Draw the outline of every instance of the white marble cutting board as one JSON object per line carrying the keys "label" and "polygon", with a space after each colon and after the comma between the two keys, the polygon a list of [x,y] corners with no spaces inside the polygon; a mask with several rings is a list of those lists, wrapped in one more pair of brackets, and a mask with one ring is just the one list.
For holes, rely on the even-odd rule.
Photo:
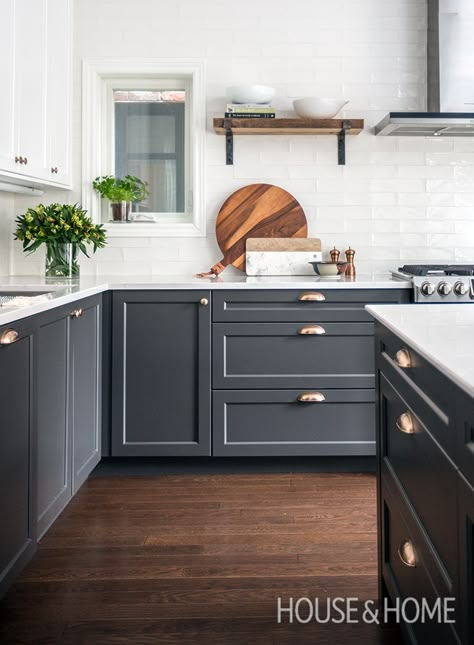
{"label": "white marble cutting board", "polygon": [[308,262],[315,261],[317,262],[322,260],[322,255],[321,251],[247,251],[246,256],[246,274],[252,276],[261,276],[266,275],[271,276],[284,275],[293,276],[314,275],[314,269]]}

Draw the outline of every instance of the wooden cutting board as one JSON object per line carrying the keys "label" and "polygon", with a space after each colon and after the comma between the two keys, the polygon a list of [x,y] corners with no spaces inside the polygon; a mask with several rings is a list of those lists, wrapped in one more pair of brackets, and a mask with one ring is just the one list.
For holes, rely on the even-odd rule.
{"label": "wooden cutting board", "polygon": [[247,252],[300,252],[321,251],[321,240],[318,238],[251,238],[246,240],[246,248]]}
{"label": "wooden cutting board", "polygon": [[231,264],[241,271],[245,271],[246,249],[246,240],[253,237],[262,238],[305,238],[307,234],[307,222],[303,209],[295,198],[282,188],[273,185],[260,183],[246,186],[236,191],[224,202],[219,211],[216,222],[216,235],[219,246],[223,254],[223,258],[211,268],[210,272],[199,274],[200,278],[212,275],[217,275],[223,271],[225,267]]}

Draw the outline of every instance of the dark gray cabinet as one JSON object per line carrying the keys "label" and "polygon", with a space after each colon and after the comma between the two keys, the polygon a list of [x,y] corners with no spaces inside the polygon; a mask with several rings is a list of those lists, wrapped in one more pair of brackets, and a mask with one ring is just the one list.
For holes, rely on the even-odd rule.
{"label": "dark gray cabinet", "polygon": [[182,291],[118,291],[113,293],[112,391],[112,455],[148,456],[159,455],[210,455],[211,420],[210,413],[211,385],[211,363],[210,340],[211,336],[210,293],[204,290]]}
{"label": "dark gray cabinet", "polygon": [[431,606],[439,599],[454,599],[456,624],[440,623],[435,619],[402,624],[407,642],[423,645],[435,642],[472,644],[474,637],[474,627],[472,610],[474,599],[474,492],[471,484],[473,476],[472,434],[474,402],[447,377],[402,340],[381,324],[376,322],[376,358],[378,389],[377,429],[380,591],[401,602],[406,598],[426,599]]}
{"label": "dark gray cabinet", "polygon": [[56,308],[38,316],[36,363],[36,391],[37,475],[37,520],[39,537],[44,533],[67,504],[100,459],[100,357],[101,337],[100,314],[100,296],[96,296],[62,307]]}
{"label": "dark gray cabinet", "polygon": [[33,482],[35,477],[33,420],[34,416],[33,403],[33,365],[34,329],[31,320],[23,320],[0,328],[0,504],[1,527],[0,532],[0,597],[8,586],[34,552],[36,545],[36,530],[34,501],[35,493]]}
{"label": "dark gray cabinet", "polygon": [[299,456],[370,456],[375,454],[375,397],[374,322],[363,306],[370,302],[406,302],[410,295],[404,290],[314,289],[309,290],[216,290],[213,294],[213,454],[223,456]]}
{"label": "dark gray cabinet", "polygon": [[70,315],[69,330],[70,335],[69,342],[69,430],[71,446],[71,479],[72,495],[74,495],[100,460],[101,454],[101,349],[102,329],[100,297],[93,297],[78,303],[72,310]]}
{"label": "dark gray cabinet", "polygon": [[37,513],[38,535],[40,538],[71,498],[70,476],[70,442],[68,424],[68,377],[69,309],[59,308],[40,315],[36,339],[36,411],[37,457],[38,474],[37,479]]}

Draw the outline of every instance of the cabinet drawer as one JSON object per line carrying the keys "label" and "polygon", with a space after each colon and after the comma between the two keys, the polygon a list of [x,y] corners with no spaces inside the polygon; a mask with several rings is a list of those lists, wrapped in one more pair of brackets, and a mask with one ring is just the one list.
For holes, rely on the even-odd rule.
{"label": "cabinet drawer", "polygon": [[[456,595],[445,579],[443,572],[439,569],[434,555],[419,523],[408,507],[392,479],[382,477],[382,567],[383,575],[391,600],[402,604],[405,598],[415,599],[421,603],[423,599],[430,609],[434,607],[438,597],[455,599]],[[439,622],[436,615],[433,621],[425,614],[425,622],[418,620],[411,624],[401,623],[409,643],[443,643],[443,645],[458,645],[459,641],[454,630],[455,625]],[[456,599],[449,602],[448,608],[454,608],[456,612],[448,614],[450,619],[456,618],[457,606]],[[410,601],[406,606],[407,616],[413,618],[414,602]]]}
{"label": "cabinet drawer", "polygon": [[389,470],[402,486],[429,536],[451,580],[455,577],[457,565],[457,555],[453,545],[456,541],[456,485],[457,477],[455,467],[431,436],[429,430],[383,375],[380,377],[380,449],[385,468]]}
{"label": "cabinet drawer", "polygon": [[384,373],[397,390],[427,427],[431,433],[453,460],[455,456],[455,419],[450,416],[453,410],[452,402],[455,388],[453,383],[399,338],[380,325],[376,322],[377,343],[377,361],[379,370]]}
{"label": "cabinet drawer", "polygon": [[213,387],[218,388],[319,388],[352,387],[375,388],[374,362],[373,323],[321,323],[317,320],[300,323],[213,323]]}
{"label": "cabinet drawer", "polygon": [[214,390],[213,395],[213,454],[218,456],[231,455],[237,456],[308,455],[336,455],[346,456],[375,454],[375,419],[374,408],[375,392],[371,390],[355,390],[321,390],[311,393],[314,398],[323,399],[318,402],[302,402],[298,400],[305,393],[300,390],[250,390],[230,391]]}
{"label": "cabinet drawer", "polygon": [[213,322],[278,322],[305,321],[309,319],[318,319],[318,321],[336,321],[370,322],[374,319],[363,309],[367,303],[396,303],[409,301],[409,291],[396,289],[374,290],[344,289],[340,288],[328,289],[318,289],[316,281],[314,285],[302,290],[231,290],[225,291],[215,290],[213,294]]}
{"label": "cabinet drawer", "polygon": [[458,397],[456,401],[457,419],[456,428],[457,450],[458,465],[463,475],[470,483],[474,487],[474,403],[473,399],[463,392],[459,391]]}

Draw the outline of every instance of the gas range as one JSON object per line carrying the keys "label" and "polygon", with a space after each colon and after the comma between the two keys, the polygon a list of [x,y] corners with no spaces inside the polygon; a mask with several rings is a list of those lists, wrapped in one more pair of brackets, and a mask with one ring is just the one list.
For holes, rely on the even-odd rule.
{"label": "gas range", "polygon": [[474,302],[474,265],[405,265],[391,274],[396,279],[412,281],[414,289],[414,302],[452,303],[465,302]]}

